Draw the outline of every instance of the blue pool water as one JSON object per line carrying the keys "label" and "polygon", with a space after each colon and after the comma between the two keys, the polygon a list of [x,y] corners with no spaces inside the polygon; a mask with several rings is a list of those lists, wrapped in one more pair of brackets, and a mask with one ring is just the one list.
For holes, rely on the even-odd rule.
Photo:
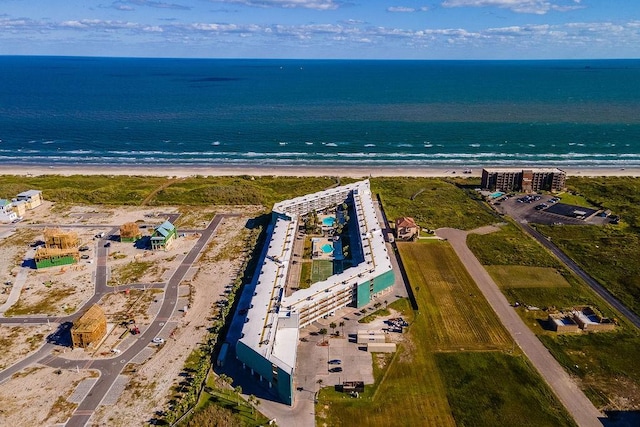
{"label": "blue pool water", "polygon": [[498,198],[504,195],[504,193],[500,192],[495,192],[490,195],[491,198]]}
{"label": "blue pool water", "polygon": [[321,248],[323,252],[323,253],[327,254],[333,252],[333,245],[329,244],[324,244]]}
{"label": "blue pool water", "polygon": [[336,218],[332,217],[327,217],[322,220],[323,225],[328,227],[332,227],[334,224],[336,220]]}

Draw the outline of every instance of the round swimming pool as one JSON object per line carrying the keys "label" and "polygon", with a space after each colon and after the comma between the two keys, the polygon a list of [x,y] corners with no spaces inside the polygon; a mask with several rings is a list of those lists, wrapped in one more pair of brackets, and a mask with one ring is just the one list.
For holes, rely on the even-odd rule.
{"label": "round swimming pool", "polygon": [[333,245],[327,243],[322,246],[321,249],[323,253],[328,254],[333,252]]}

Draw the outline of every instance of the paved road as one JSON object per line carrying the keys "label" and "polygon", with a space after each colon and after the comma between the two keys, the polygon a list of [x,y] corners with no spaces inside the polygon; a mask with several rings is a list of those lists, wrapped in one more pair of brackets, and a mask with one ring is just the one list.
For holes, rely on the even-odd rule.
{"label": "paved road", "polygon": [[178,299],[178,286],[209,241],[224,216],[217,214],[207,228],[202,231],[202,235],[168,281],[162,305],[156,317],[143,334],[139,335],[137,341],[128,349],[114,359],[86,361],[74,361],[70,362],[66,359],[57,357],[43,362],[48,365],[55,367],[68,367],[78,363],[84,364],[83,369],[100,369],[101,375],[86,397],[79,405],[67,423],[66,427],[84,426],[98,407],[128,361],[149,345],[152,338],[158,335],[172,315]]}
{"label": "paved road", "polygon": [[526,223],[519,223],[523,230],[530,234],[534,238],[553,253],[559,259],[572,271],[581,278],[602,298],[621,313],[633,324],[640,329],[640,317],[633,312],[611,294],[599,283],[587,273],[575,262],[546,237]]}
{"label": "paved road", "polygon": [[539,372],[579,426],[584,427],[598,427],[603,425],[601,421],[605,416],[596,409],[567,373],[520,318],[493,280],[468,247],[466,243],[467,232],[460,230],[446,228],[437,230],[437,235],[446,238],[450,243],[487,300],[515,341]]}
{"label": "paved road", "polygon": [[[158,335],[173,314],[178,298],[179,285],[210,240],[222,220],[227,217],[238,216],[233,214],[215,216],[206,229],[199,230],[202,234],[192,249],[178,267],[167,283],[161,308],[153,321],[146,330],[131,347],[116,357],[109,359],[95,359],[71,360],[49,354],[56,346],[48,343],[44,345],[36,352],[8,368],[0,372],[0,383],[4,382],[17,372],[34,363],[41,363],[52,367],[63,368],[73,368],[98,370],[101,375],[67,423],[67,427],[78,426],[84,426],[89,420],[115,382],[125,365],[142,350],[150,344],[152,338]],[[107,239],[100,239],[97,243],[96,257],[97,263],[95,281],[95,293],[82,307],[78,313],[101,299],[104,294],[112,292],[112,288],[107,285],[107,267],[108,249],[104,245]],[[78,314],[74,314],[66,317],[26,317],[0,318],[0,323],[9,324],[43,324],[46,320],[54,323],[71,322]],[[148,284],[138,284],[126,287],[133,288],[150,288]],[[114,234],[116,230],[112,229],[109,234]]]}

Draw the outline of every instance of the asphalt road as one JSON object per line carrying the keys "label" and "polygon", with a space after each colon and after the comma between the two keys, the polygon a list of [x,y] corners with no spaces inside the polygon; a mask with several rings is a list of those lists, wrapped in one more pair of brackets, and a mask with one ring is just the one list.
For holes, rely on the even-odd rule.
{"label": "asphalt road", "polygon": [[[178,299],[178,289],[180,283],[207,244],[222,220],[226,217],[238,216],[233,214],[227,215],[216,215],[206,229],[200,230],[201,236],[166,284],[164,296],[161,307],[156,317],[145,331],[130,348],[113,358],[96,360],[92,359],[71,360],[51,355],[51,351],[58,346],[50,343],[44,344],[39,350],[8,368],[0,372],[0,384],[17,372],[34,363],[41,363],[52,367],[70,369],[91,369],[100,371],[100,377],[68,421],[67,427],[85,426],[128,362],[151,343],[152,339],[160,333],[173,313]],[[116,231],[115,227],[105,237],[97,242],[96,257],[97,262],[95,280],[95,293],[74,315],[62,317],[22,317],[0,318],[0,324],[44,324],[47,320],[53,323],[71,322],[81,312],[101,299],[103,295],[114,290],[107,285],[108,273],[107,267],[108,249],[104,245]],[[143,283],[127,287],[146,288],[152,287]]]}
{"label": "asphalt road", "polygon": [[606,417],[597,410],[562,367],[553,357],[518,315],[493,280],[468,247],[466,243],[467,232],[455,229],[446,228],[437,230],[437,235],[447,239],[487,300],[515,341],[580,427],[600,427],[604,424],[600,421]]}

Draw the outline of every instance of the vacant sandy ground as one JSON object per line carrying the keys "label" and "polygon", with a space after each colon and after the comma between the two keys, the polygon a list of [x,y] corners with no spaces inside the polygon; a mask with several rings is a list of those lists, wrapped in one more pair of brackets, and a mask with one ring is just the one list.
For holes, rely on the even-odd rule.
{"label": "vacant sandy ground", "polygon": [[76,385],[84,379],[98,376],[94,372],[83,370],[59,370],[52,368],[40,366],[31,366],[15,375],[0,387],[0,426],[49,426],[60,423],[65,423],[77,405],[69,403],[66,399],[74,392]]}
{"label": "vacant sandy ground", "polygon": [[229,243],[242,237],[245,232],[243,227],[248,218],[228,218],[221,224],[210,248],[204,258],[210,260],[199,265],[200,269],[191,282],[193,292],[192,305],[186,314],[177,309],[171,322],[177,321],[173,334],[151,359],[141,365],[131,365],[136,371],[116,405],[101,407],[91,421],[91,425],[100,426],[125,426],[142,425],[153,417],[155,412],[163,409],[171,394],[171,387],[181,380],[180,373],[188,356],[205,337],[207,327],[211,324],[210,317],[217,312],[216,301],[225,298],[224,289],[233,282],[237,275],[239,266],[242,261],[240,257],[227,258],[224,251]]}

